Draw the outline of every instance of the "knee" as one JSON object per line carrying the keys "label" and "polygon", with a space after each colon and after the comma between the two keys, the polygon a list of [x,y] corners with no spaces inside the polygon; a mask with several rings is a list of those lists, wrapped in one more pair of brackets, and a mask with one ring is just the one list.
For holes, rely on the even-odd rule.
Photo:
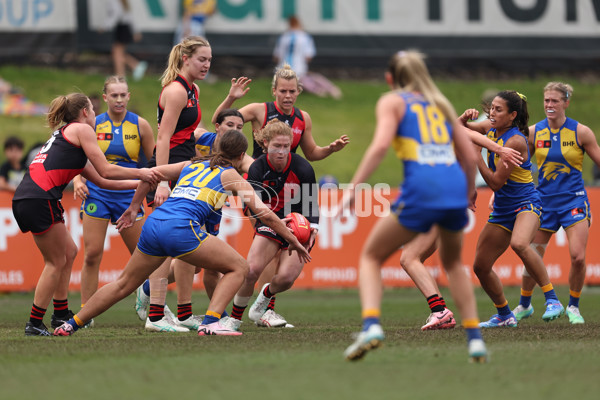
{"label": "knee", "polygon": [[521,255],[526,251],[531,249],[531,248],[528,243],[526,243],[522,241],[510,241],[510,246],[517,255]]}
{"label": "knee", "polygon": [[403,251],[401,254],[400,260],[400,264],[403,269],[407,269],[407,267],[410,267],[410,264],[412,257],[408,252]]}
{"label": "knee", "polygon": [[579,252],[579,253],[571,255],[571,267],[579,270],[585,268],[585,253],[581,252]]}
{"label": "knee", "polygon": [[87,249],[86,247],[84,258],[84,267],[92,267],[99,266],[103,253],[103,249]]}
{"label": "knee", "polygon": [[475,274],[479,279],[486,274],[487,270],[482,264],[475,261],[473,265],[473,270]]}
{"label": "knee", "polygon": [[249,265],[247,261],[245,259],[241,258],[240,258],[239,262],[236,268],[235,267],[236,272],[241,273],[244,277],[248,276],[249,272]]}

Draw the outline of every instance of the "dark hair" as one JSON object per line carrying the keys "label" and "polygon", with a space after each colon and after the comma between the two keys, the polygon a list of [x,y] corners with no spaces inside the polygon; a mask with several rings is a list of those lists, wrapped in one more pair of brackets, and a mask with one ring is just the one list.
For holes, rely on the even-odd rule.
{"label": "dark hair", "polygon": [[65,96],[59,96],[52,101],[46,118],[48,125],[51,129],[55,129],[62,123],[69,123],[77,120],[82,109],[88,109],[90,105],[90,101],[86,95],[81,93],[72,93]]}
{"label": "dark hair", "polygon": [[4,142],[4,150],[6,150],[15,147],[19,149],[24,149],[24,141],[19,138],[14,136],[10,136],[9,138],[8,136]]}
{"label": "dark hair", "polygon": [[[527,106],[527,97],[515,91],[509,90],[505,90],[496,94],[496,97],[500,97],[506,102],[509,113],[516,111],[517,115],[513,121],[512,126],[517,127],[525,136],[527,138],[529,134],[528,122],[529,116]],[[489,108],[486,112],[489,116]]]}
{"label": "dark hair", "polygon": [[240,111],[238,111],[238,109],[233,108],[229,108],[223,110],[218,114],[216,119],[216,123],[221,124],[225,119],[226,118],[230,116],[235,116],[241,118],[242,121],[245,122],[244,118]]}
{"label": "dark hair", "polygon": [[192,158],[191,162],[198,162],[210,160],[210,168],[215,168],[216,166],[220,166],[224,167],[232,165],[232,161],[247,151],[248,145],[248,140],[242,132],[234,129],[228,130],[220,137],[218,145],[214,152],[207,156],[197,157]]}

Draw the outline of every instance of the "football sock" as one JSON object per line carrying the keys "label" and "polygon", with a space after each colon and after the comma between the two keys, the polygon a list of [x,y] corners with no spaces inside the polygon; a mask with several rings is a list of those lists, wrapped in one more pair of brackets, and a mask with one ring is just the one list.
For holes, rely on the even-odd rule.
{"label": "football sock", "polygon": [[533,290],[529,291],[527,291],[523,289],[521,289],[521,295],[519,304],[523,306],[524,308],[528,308],[530,305],[533,292]]}
{"label": "football sock", "polygon": [[57,318],[66,317],[68,314],[68,301],[67,299],[63,300],[59,300],[53,299],[54,314]]}
{"label": "football sock", "polygon": [[251,297],[249,296],[241,296],[236,294],[234,297],[233,301],[233,305],[231,317],[236,319],[241,320],[244,312],[248,305],[249,301]]}
{"label": "football sock", "polygon": [[192,303],[187,303],[185,304],[178,304],[177,309],[177,314],[178,320],[182,321],[186,320],[192,316]]}
{"label": "football sock", "polygon": [[508,302],[506,299],[505,302],[502,304],[498,305],[494,304],[497,309],[499,315],[502,316],[506,316],[510,315],[512,311],[511,310],[508,304]]}
{"label": "football sock", "polygon": [[202,322],[202,325],[207,325],[216,322],[221,318],[221,314],[216,312],[211,311],[207,311],[204,318]]}
{"label": "football sock", "polygon": [[581,291],[577,292],[572,290],[570,290],[570,294],[568,306],[573,306],[578,308],[579,306],[579,302],[581,294]]}
{"label": "football sock", "polygon": [[148,315],[148,319],[149,318],[151,322],[156,322],[160,320],[164,317],[164,304],[160,305],[161,304],[150,304]]}
{"label": "football sock", "polygon": [[558,301],[558,298],[555,292],[551,283],[550,283],[540,288],[544,293],[544,294],[546,301],[555,300],[553,301]]}
{"label": "football sock", "polygon": [[34,326],[39,327],[42,323],[43,318],[46,312],[46,309],[41,308],[33,304],[32,307],[29,320]]}
{"label": "football sock", "polygon": [[247,307],[247,305],[245,306],[240,306],[234,303],[233,304],[231,317],[236,319],[241,320],[243,316],[244,312]]}
{"label": "football sock", "polygon": [[427,298],[427,301],[430,309],[432,313],[435,312],[439,312],[444,311],[445,307],[445,304],[444,299],[437,295],[439,294],[435,294]]}
{"label": "football sock", "polygon": [[263,291],[263,295],[268,298],[269,298],[273,297],[273,293],[270,290],[270,285],[271,284],[267,285]]}
{"label": "football sock", "polygon": [[76,315],[75,314],[72,318],[67,321],[67,323],[71,325],[73,327],[73,331],[77,331],[80,327],[84,326],[86,324]]}
{"label": "football sock", "polygon": [[363,324],[363,331],[364,331],[368,330],[370,326],[376,324],[380,324],[380,317],[381,313],[379,309],[367,309],[362,312]]}
{"label": "football sock", "polygon": [[274,295],[273,298],[272,296],[268,305],[267,310],[274,310],[276,297]]}
{"label": "football sock", "polygon": [[226,312],[228,311],[223,311],[223,313],[221,315],[221,319],[229,316],[230,315]]}
{"label": "football sock", "polygon": [[465,330],[467,337],[467,341],[469,341],[473,339],[482,339],[481,331],[479,327],[479,319],[475,318],[473,319],[467,319],[463,320],[462,324],[465,329]]}
{"label": "football sock", "polygon": [[142,288],[144,293],[148,296],[150,296],[150,283],[148,279],[143,283]]}

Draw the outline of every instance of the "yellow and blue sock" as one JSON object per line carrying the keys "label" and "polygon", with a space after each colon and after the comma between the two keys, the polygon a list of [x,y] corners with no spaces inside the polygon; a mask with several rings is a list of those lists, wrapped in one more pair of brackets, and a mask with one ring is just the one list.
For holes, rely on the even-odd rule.
{"label": "yellow and blue sock", "polygon": [[494,304],[494,305],[497,309],[499,315],[502,316],[506,316],[510,315],[512,311],[511,310],[508,304],[508,302],[506,299],[505,302],[499,305]]}
{"label": "yellow and blue sock", "polygon": [[521,295],[519,304],[523,306],[524,308],[528,308],[531,304],[531,300],[533,292],[533,290],[529,291],[527,291],[523,289],[521,289]]}
{"label": "yellow and blue sock", "polygon": [[207,325],[216,322],[221,318],[221,314],[216,312],[211,311],[207,311],[202,322],[202,325]]}
{"label": "yellow and blue sock", "polygon": [[85,324],[85,322],[80,319],[77,315],[74,315],[72,318],[67,321],[67,323],[71,325],[73,327],[73,331],[77,331],[81,326],[82,328]]}
{"label": "yellow and blue sock", "polygon": [[463,320],[462,324],[464,328],[467,335],[467,343],[474,339],[482,339],[481,331],[479,327],[479,322],[480,322],[478,318],[474,318],[472,319],[467,319]]}
{"label": "yellow and blue sock", "polygon": [[558,302],[558,298],[555,292],[551,283],[541,287],[541,288],[544,294],[547,303],[549,301],[554,301]]}
{"label": "yellow and blue sock", "polygon": [[368,330],[370,326],[376,324],[380,324],[380,320],[381,312],[379,309],[367,309],[362,312],[363,325],[363,329],[361,330],[365,331]]}
{"label": "yellow and blue sock", "polygon": [[572,290],[570,290],[570,294],[568,306],[573,306],[579,308],[579,302],[581,294],[581,291],[577,292]]}
{"label": "yellow and blue sock", "polygon": [[144,293],[148,296],[150,296],[150,285],[149,280],[147,280],[143,283],[142,288]]}

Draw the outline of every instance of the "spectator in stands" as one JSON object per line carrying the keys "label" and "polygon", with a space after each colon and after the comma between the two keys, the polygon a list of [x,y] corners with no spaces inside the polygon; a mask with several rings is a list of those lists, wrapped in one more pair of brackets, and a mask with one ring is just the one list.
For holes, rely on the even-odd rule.
{"label": "spectator in stands", "polygon": [[131,68],[134,81],[139,81],[144,75],[148,66],[147,62],[139,60],[126,51],[126,46],[133,41],[139,42],[143,36],[136,28],[130,4],[128,0],[109,0],[107,3],[107,16],[105,22],[105,27],[113,32],[113,42],[111,51],[115,75],[121,76],[125,76],[127,67]]}
{"label": "spectator in stands", "polygon": [[4,141],[4,152],[6,159],[5,163],[0,168],[0,190],[6,190],[14,192],[21,181],[22,180],[26,170],[23,160],[24,143],[19,137],[11,136]]}
{"label": "spectator in stands", "polygon": [[174,38],[174,45],[181,42],[185,37],[192,36],[198,36],[205,37],[205,23],[208,17],[215,13],[216,9],[216,0],[181,0],[181,21],[177,26]]}
{"label": "spectator in stands", "polygon": [[277,63],[277,68],[281,68],[285,64],[289,64],[296,73],[303,88],[303,89],[320,97],[325,97],[330,96],[336,99],[342,98],[342,93],[339,88],[322,75],[314,72],[309,72],[309,64],[316,54],[315,44],[312,36],[303,30],[299,19],[295,16],[289,16],[288,21],[289,27],[287,31],[282,34],[277,41],[273,54],[274,61]]}

